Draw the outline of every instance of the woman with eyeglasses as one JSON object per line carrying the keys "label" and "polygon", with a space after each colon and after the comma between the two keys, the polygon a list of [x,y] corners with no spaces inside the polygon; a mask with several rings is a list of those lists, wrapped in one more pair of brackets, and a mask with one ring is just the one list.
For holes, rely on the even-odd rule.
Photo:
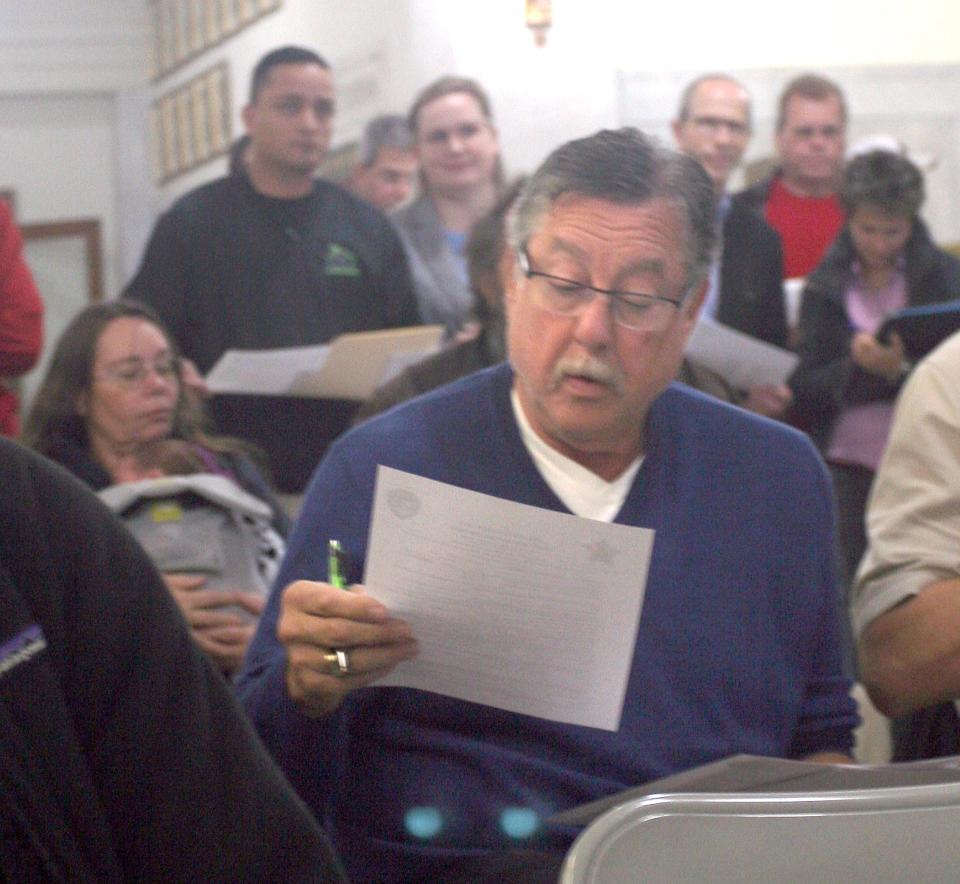
{"label": "woman with eyeglasses", "polygon": [[[147,478],[166,472],[199,471],[223,476],[270,506],[273,530],[283,538],[290,527],[286,516],[275,500],[266,481],[241,443],[205,432],[199,406],[185,393],[178,349],[151,308],[132,301],[120,300],[92,305],[79,313],[61,335],[25,422],[22,442],[68,469],[95,490]],[[165,573],[164,579],[184,614],[197,641],[227,675],[238,670],[263,606],[263,597],[240,585],[233,591],[205,587],[208,578],[196,573]],[[185,471],[171,462],[193,465]]]}

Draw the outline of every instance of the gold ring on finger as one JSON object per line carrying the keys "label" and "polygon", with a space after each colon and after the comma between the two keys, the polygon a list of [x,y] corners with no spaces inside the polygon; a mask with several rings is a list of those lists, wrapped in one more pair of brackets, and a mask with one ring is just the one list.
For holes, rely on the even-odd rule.
{"label": "gold ring on finger", "polygon": [[342,677],[350,674],[351,670],[350,662],[348,652],[342,649],[331,649],[323,653],[323,661],[331,668],[331,674],[337,677]]}

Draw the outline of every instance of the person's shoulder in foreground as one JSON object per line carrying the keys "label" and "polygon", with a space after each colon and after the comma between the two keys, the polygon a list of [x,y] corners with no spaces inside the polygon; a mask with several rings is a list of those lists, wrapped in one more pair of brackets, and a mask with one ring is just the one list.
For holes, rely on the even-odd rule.
{"label": "person's shoulder in foreground", "polygon": [[140,548],[93,495],[65,471],[20,446],[0,441],[0,693],[0,718],[4,723],[4,750],[0,755],[0,778],[5,784],[0,803],[0,870],[5,880],[146,881],[202,879],[212,881],[343,881],[327,841],[261,748],[225,682],[194,646],[172,602]]}
{"label": "person's shoulder in foreground", "polygon": [[[960,532],[960,387],[956,384],[960,365],[960,334],[954,334],[916,367],[900,394],[888,445],[877,474],[867,511],[868,549],[857,575],[852,608],[854,627],[858,636],[863,681],[880,709],[891,715],[902,715],[957,699],[960,693],[955,677],[956,619],[954,613],[960,578],[957,549]],[[930,754],[920,742],[908,753],[914,757]]]}

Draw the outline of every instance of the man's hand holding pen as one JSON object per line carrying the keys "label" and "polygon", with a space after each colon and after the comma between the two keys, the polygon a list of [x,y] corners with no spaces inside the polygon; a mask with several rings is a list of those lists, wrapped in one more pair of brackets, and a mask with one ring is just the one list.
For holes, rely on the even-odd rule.
{"label": "man's hand holding pen", "polygon": [[[385,675],[400,662],[417,655],[417,644],[406,622],[392,617],[383,605],[364,593],[362,585],[353,585],[348,592],[331,584],[301,580],[290,584],[283,590],[277,634],[287,653],[286,685],[290,697],[310,715],[321,716],[334,712],[349,691],[364,686]],[[348,668],[340,663],[349,658]]]}

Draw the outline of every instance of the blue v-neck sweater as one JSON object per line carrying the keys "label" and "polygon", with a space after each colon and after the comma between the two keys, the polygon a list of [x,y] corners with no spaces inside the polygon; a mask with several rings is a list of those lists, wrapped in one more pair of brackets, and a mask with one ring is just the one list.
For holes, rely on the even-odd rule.
{"label": "blue v-neck sweater", "polygon": [[[249,655],[240,690],[256,726],[287,775],[328,828],[354,880],[383,882],[425,875],[452,853],[529,845],[562,851],[572,835],[542,826],[520,841],[504,833],[505,820],[523,824],[637,784],[739,752],[792,757],[851,748],[856,715],[841,668],[839,608],[833,577],[833,506],[823,466],[808,441],[795,431],[674,385],[652,405],[645,430],[646,457],[616,521],[657,531],[643,607],[637,637],[622,721],[617,733],[561,724],[410,689],[369,687],[352,693],[335,715],[318,723],[301,714],[284,691],[285,652],[275,636],[280,592],[292,579],[326,579],[326,539],[339,538],[354,563],[364,562],[376,467],[381,464],[491,495],[553,510],[567,511],[538,473],[522,442],[508,401],[513,371],[502,364],[393,409],[344,436],[329,452],[313,479],[284,564]],[[359,563],[350,579],[364,579]]]}

